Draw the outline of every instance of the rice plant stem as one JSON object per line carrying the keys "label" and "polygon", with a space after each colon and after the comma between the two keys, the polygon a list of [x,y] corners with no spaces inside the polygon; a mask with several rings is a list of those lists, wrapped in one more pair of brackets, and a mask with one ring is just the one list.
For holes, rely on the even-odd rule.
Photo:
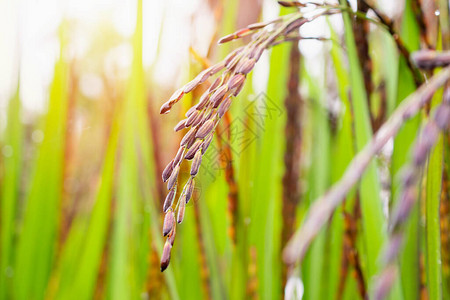
{"label": "rice plant stem", "polygon": [[406,98],[387,121],[377,132],[370,142],[357,155],[352,161],[342,177],[328,192],[315,202],[303,224],[292,238],[283,253],[283,259],[288,264],[294,264],[302,259],[311,242],[318,233],[322,227],[329,219],[336,208],[343,200],[352,187],[357,183],[373,158],[393,136],[394,137],[404,122],[416,114],[430,99],[433,93],[450,78],[450,67],[447,67],[431,78],[427,84],[423,85],[415,92]]}
{"label": "rice plant stem", "polygon": [[[283,177],[283,194],[282,209],[283,213],[282,230],[282,246],[284,247],[295,230],[296,208],[300,200],[300,189],[299,178],[301,154],[302,134],[301,127],[302,99],[298,91],[299,85],[300,59],[301,59],[299,48],[297,44],[292,44],[290,52],[290,66],[288,82],[288,94],[285,99],[285,106],[287,114],[287,119],[285,127],[285,134],[288,138],[286,140],[286,148],[284,158],[285,171]],[[287,270],[286,266],[282,266],[282,286],[285,286],[287,274]]]}
{"label": "rice plant stem", "polygon": [[394,28],[394,24],[392,20],[387,16],[383,13],[376,9],[374,5],[370,2],[366,0],[362,0],[375,14],[379,19],[382,24],[385,25],[387,30],[390,34],[394,40],[397,47],[401,55],[405,58],[408,68],[411,70],[416,86],[420,86],[423,82],[423,78],[418,70],[411,61],[410,54],[399,34],[398,34]]}
{"label": "rice plant stem", "polygon": [[[225,179],[228,185],[229,190],[227,195],[228,199],[228,207],[230,219],[230,226],[228,232],[231,239],[234,245],[236,245],[236,227],[238,220],[239,195],[238,191],[239,191],[238,185],[234,175],[232,152],[230,147],[231,141],[231,131],[230,133],[231,120],[228,112],[224,116],[224,123],[225,130],[217,139],[218,146],[221,150],[221,157],[223,154],[224,161],[221,163],[225,164],[222,166],[225,170]],[[221,142],[223,138],[226,141],[225,144]]]}

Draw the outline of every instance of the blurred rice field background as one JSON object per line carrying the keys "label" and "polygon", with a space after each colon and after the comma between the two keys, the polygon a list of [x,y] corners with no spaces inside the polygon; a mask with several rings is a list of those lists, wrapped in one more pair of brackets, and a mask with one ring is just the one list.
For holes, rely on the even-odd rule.
{"label": "blurred rice field background", "polygon": [[[318,233],[300,265],[288,266],[283,259],[283,250],[315,201],[340,179],[349,164],[406,97],[434,75],[432,71],[413,72],[388,29],[362,1],[340,1],[345,12],[319,18],[299,28],[304,40],[278,45],[264,53],[242,90],[217,128],[213,142],[203,158],[192,200],[187,204],[185,220],[178,227],[169,268],[161,273],[163,203],[168,189],[161,179],[162,170],[177,152],[182,135],[172,129],[201,95],[195,89],[167,115],[159,115],[159,108],[175,90],[246,42],[245,38],[218,46],[217,39],[255,22],[268,21],[297,10],[280,6],[275,0],[126,0],[41,0],[0,0],[0,299],[375,299],[376,279],[385,268],[380,258],[389,239],[388,227],[390,212],[402,192],[400,177],[402,167],[412,160],[412,147],[419,132],[444,97],[444,88],[439,88],[429,106],[405,123],[397,136],[390,139],[369,166],[366,173]],[[450,299],[450,263],[449,134],[440,133],[426,165],[420,170],[419,201],[412,209],[403,229],[404,243],[396,260],[389,299]],[[408,53],[423,48],[449,50],[449,3],[445,0],[370,1],[389,19]],[[180,170],[180,180],[189,178],[188,167]],[[360,18],[349,12],[358,9]]]}

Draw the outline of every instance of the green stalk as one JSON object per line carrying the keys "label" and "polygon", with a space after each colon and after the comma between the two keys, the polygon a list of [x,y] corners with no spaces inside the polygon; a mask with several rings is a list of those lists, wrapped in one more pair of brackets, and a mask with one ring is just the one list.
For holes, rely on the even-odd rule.
{"label": "green stalk", "polygon": [[[426,197],[425,201],[426,209],[426,261],[427,283],[430,299],[442,300],[442,274],[440,224],[440,201],[442,185],[443,159],[443,155],[444,151],[443,147],[444,143],[442,134],[440,134],[437,142],[430,155],[428,164],[426,190]],[[437,93],[441,96],[436,95],[433,99],[432,106],[436,106],[442,98],[442,93]]]}
{"label": "green stalk", "polygon": [[[281,184],[283,173],[283,155],[282,148],[285,143],[283,130],[285,121],[285,115],[272,114],[260,101],[255,107],[256,118],[260,128],[258,135],[260,143],[259,153],[255,158],[257,159],[255,183],[253,189],[255,206],[252,211],[250,239],[256,245],[257,255],[257,268],[259,284],[259,296],[263,299],[272,299],[279,298],[283,290],[281,286],[280,249],[281,223],[281,202],[282,188]],[[261,95],[269,108],[274,106],[283,107],[286,94],[286,85],[288,72],[289,52],[289,45],[281,45],[272,49],[270,55],[270,70],[267,91],[267,95]],[[282,9],[279,14],[284,14],[287,10]]]}
{"label": "green stalk", "polygon": [[[382,204],[380,196],[381,189],[375,161],[372,161],[362,178],[360,188],[362,220],[363,238],[366,254],[366,276],[369,288],[371,287],[373,280],[373,276],[377,274],[380,270],[378,259],[383,246],[387,240],[387,223],[382,210]],[[348,13],[342,12],[345,29],[345,37],[347,48],[349,61],[352,102],[354,109],[354,116],[356,140],[356,146],[358,153],[372,137],[372,133],[369,116],[369,110],[367,102],[367,96],[364,87],[363,77],[358,59],[352,27],[351,21]],[[402,299],[400,291],[395,287],[392,294],[395,299]],[[346,6],[347,2],[344,0],[340,0],[341,5]]]}
{"label": "green stalk", "polygon": [[[419,270],[419,251],[420,239],[419,230],[420,214],[418,206],[413,209],[410,217],[405,226],[405,244],[399,255],[399,266],[402,288],[405,299],[417,299],[420,293],[419,288],[420,277]],[[391,190],[392,194],[390,207],[393,207],[401,193],[399,178],[400,170],[409,160],[411,148],[416,138],[419,129],[421,118],[419,113],[418,115],[407,121],[399,131],[394,140],[394,144],[391,167],[392,188]],[[419,28],[412,7],[411,0],[405,0],[405,8],[402,21],[400,35],[406,47],[410,52],[419,49],[420,39],[420,35]],[[398,66],[398,78],[396,79],[397,91],[396,105],[398,106],[408,95],[414,92],[417,88],[414,81],[413,75],[407,65],[404,57],[400,55]]]}
{"label": "green stalk", "polygon": [[43,299],[48,282],[56,250],[55,249],[58,231],[58,210],[62,193],[62,185],[66,127],[67,123],[68,67],[64,60],[64,41],[61,37],[60,41],[61,45],[60,58],[55,67],[54,77],[50,92],[49,109],[46,117],[43,142],[39,147],[37,160],[34,167],[34,171],[27,196],[25,211],[23,217],[23,222],[16,251],[14,290],[14,298],[19,300],[24,299]]}
{"label": "green stalk", "polygon": [[[348,76],[346,71],[342,63],[343,54],[341,49],[333,43],[330,52],[335,71],[335,74],[338,87],[339,96],[344,107],[343,112],[338,124],[338,131],[332,145],[332,150],[333,156],[339,158],[332,163],[330,168],[331,183],[338,181],[340,179],[354,155],[353,144],[354,144],[351,125],[352,120],[350,103],[347,95],[347,91],[349,87]],[[337,293],[340,277],[344,227],[343,216],[343,211],[342,206],[334,213],[330,229],[330,233],[331,245],[329,263],[329,272],[328,276],[329,288],[328,299],[334,300]],[[337,41],[337,35],[334,31],[330,23],[328,23],[332,39]]]}
{"label": "green stalk", "polygon": [[[61,294],[60,299],[80,298],[85,299],[90,299],[93,295],[97,281],[100,264],[105,247],[110,217],[113,184],[116,161],[118,138],[118,133],[119,125],[115,117],[106,152],[96,198],[89,223],[85,231],[86,234],[83,240],[81,251],[74,276],[70,282],[69,289],[65,290],[66,293]],[[68,245],[69,250],[72,248]]]}
{"label": "green stalk", "polygon": [[[328,114],[324,104],[325,97],[320,86],[315,83],[313,78],[309,77],[310,94],[311,100],[311,113],[312,117],[310,121],[313,125],[312,130],[311,156],[312,164],[309,171],[310,190],[308,195],[310,203],[325,193],[329,185],[330,152],[330,130],[328,120]],[[328,280],[325,280],[325,259],[326,255],[325,248],[327,240],[327,232],[324,227],[312,243],[305,260],[302,270],[305,289],[305,299],[322,299],[326,294],[324,291],[328,290]]]}
{"label": "green stalk", "polygon": [[19,84],[15,96],[10,100],[7,119],[8,123],[6,131],[5,142],[4,147],[8,147],[11,153],[8,155],[4,155],[3,162],[4,176],[3,178],[0,202],[0,236],[1,240],[0,247],[0,300],[12,298],[11,279],[11,273],[13,269],[14,246],[15,218],[17,209],[16,204],[19,197],[19,184],[21,172],[22,158],[22,148],[23,128],[21,122],[21,106],[19,92]]}
{"label": "green stalk", "polygon": [[[140,165],[138,160],[139,146],[137,142],[138,134],[141,126],[148,126],[148,123],[139,122],[139,113],[146,110],[145,102],[144,75],[142,67],[142,0],[138,0],[136,26],[132,42],[133,52],[132,70],[127,92],[124,101],[120,137],[121,149],[119,163],[119,171],[117,185],[116,207],[113,224],[111,255],[110,260],[111,265],[108,284],[108,297],[112,299],[124,299],[140,297],[146,280],[145,271],[148,265],[145,253],[148,253],[148,237],[146,225],[148,221],[144,212],[144,203],[140,188],[139,179]],[[148,152],[143,155],[150,155]]]}

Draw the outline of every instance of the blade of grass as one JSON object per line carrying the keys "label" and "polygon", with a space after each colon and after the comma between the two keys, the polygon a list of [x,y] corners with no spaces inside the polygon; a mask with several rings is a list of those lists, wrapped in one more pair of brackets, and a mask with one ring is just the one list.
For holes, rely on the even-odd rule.
{"label": "blade of grass", "polygon": [[[444,0],[439,0],[438,4],[440,14],[439,15],[440,30],[442,49],[445,50],[450,50],[450,6],[449,2]],[[450,299],[450,278],[448,270],[447,272],[442,272],[444,276],[442,280],[444,281],[442,293],[444,299]],[[442,146],[446,159],[443,160],[443,165],[448,167],[446,169],[450,170],[449,166],[450,150],[449,139],[442,141],[443,145]],[[447,251],[447,255],[450,250],[448,244],[445,250],[445,245],[442,245],[442,252]],[[441,240],[443,243],[446,239],[442,236],[446,233],[442,232],[441,231]],[[446,177],[447,182],[449,179],[449,172],[447,171]],[[450,83],[447,83],[447,89],[450,89]],[[446,187],[442,183],[442,188]],[[446,196],[449,197],[448,190]],[[449,263],[447,258],[447,268]],[[450,220],[448,216],[446,220]],[[447,222],[447,229],[449,226]],[[441,254],[443,255],[445,260],[445,255]],[[441,219],[441,224],[443,221]],[[448,204],[448,198],[447,201]],[[439,279],[439,273],[438,276]]]}
{"label": "blade of grass", "polygon": [[[75,274],[78,267],[79,253],[78,249],[80,249],[83,243],[87,227],[84,219],[75,219],[72,224],[65,240],[62,250],[59,254],[51,275],[45,295],[45,299],[78,299],[78,294],[76,292],[72,294],[67,292],[69,291]],[[66,297],[62,297],[62,295],[66,295]]]}
{"label": "blade of grass", "polygon": [[[381,189],[375,162],[371,162],[370,166],[361,180],[360,195],[362,218],[363,237],[365,248],[367,255],[367,272],[366,277],[370,288],[372,277],[380,270],[377,261],[383,245],[387,238],[386,218],[383,215],[381,198],[380,195]],[[360,68],[353,34],[349,14],[344,12],[343,15],[345,30],[345,38],[347,47],[349,62],[352,102],[354,109],[355,123],[356,145],[357,151],[360,151],[371,138],[372,134],[370,124],[369,109],[367,103],[367,96],[364,87],[363,77]],[[397,299],[401,299],[401,295],[399,290],[395,288],[393,296]],[[347,6],[347,1],[341,0],[341,5]]]}
{"label": "blade of grass", "polygon": [[[340,119],[341,122],[336,136],[333,141],[332,150],[335,157],[340,157],[331,166],[330,174],[332,183],[338,181],[342,176],[344,172],[351,160],[354,154],[353,146],[354,144],[352,133],[352,120],[350,103],[347,94],[349,87],[349,82],[347,73],[342,63],[343,54],[341,49],[333,43],[331,47],[330,52],[334,67],[339,95],[343,106],[343,114]],[[330,300],[334,300],[337,293],[341,267],[342,247],[344,229],[343,218],[343,209],[342,207],[336,211],[333,217],[331,227],[331,247],[329,265],[330,270],[328,278],[330,291],[328,294]],[[337,35],[329,22],[328,24],[332,39],[337,41]]]}
{"label": "blade of grass", "polygon": [[[311,100],[310,107],[312,130],[311,136],[312,140],[311,149],[312,153],[310,154],[312,162],[308,175],[309,179],[309,191],[307,196],[311,205],[321,195],[325,192],[329,184],[329,162],[330,130],[328,120],[328,112],[325,107],[325,97],[321,84],[317,84],[315,79],[310,76],[308,80]],[[324,291],[328,289],[328,282],[325,278],[325,274],[324,270],[325,264],[325,249],[327,238],[327,232],[324,227],[318,235],[312,244],[309,252],[305,257],[305,261],[302,266],[302,271],[305,290],[305,299],[321,299],[325,296]]]}
{"label": "blade of grass", "polygon": [[[116,161],[119,126],[117,118],[115,117],[106,152],[102,170],[95,202],[90,219],[89,224],[85,230],[86,234],[84,236],[80,254],[76,264],[77,268],[73,278],[70,282],[70,288],[66,290],[66,293],[61,293],[59,299],[70,299],[70,297],[86,299],[92,298],[98,276],[101,261],[106,242],[108,226],[110,221],[112,190],[114,178]],[[72,248],[68,244],[67,248]]]}
{"label": "blade of grass", "polygon": [[[135,287],[133,293],[134,297],[142,297],[148,268],[155,268],[159,270],[159,265],[148,264],[148,254],[152,245],[157,251],[160,258],[163,247],[163,240],[161,236],[160,217],[160,201],[154,182],[161,177],[156,172],[155,163],[152,159],[153,148],[150,124],[145,94],[144,75],[142,67],[142,1],[138,1],[136,31],[133,37],[133,63],[128,102],[129,108],[132,112],[127,118],[127,122],[133,124],[132,132],[129,127],[127,135],[135,134],[132,139],[135,147],[133,155],[139,157],[143,163],[133,167],[134,171],[143,173],[134,183],[139,197],[134,200],[132,215],[134,219],[132,241],[136,246],[131,252],[130,264],[134,273]],[[179,290],[175,276],[179,269],[177,263],[172,262],[170,267],[163,274],[170,298],[176,300],[180,299]]]}
{"label": "blade of grass", "polygon": [[19,185],[21,172],[22,158],[22,149],[23,127],[21,123],[21,106],[19,92],[19,84],[14,97],[10,100],[7,118],[8,125],[6,130],[4,143],[10,153],[3,156],[3,166],[4,176],[2,180],[2,188],[0,201],[1,205],[1,209],[0,213],[1,217],[0,234],[1,239],[0,248],[0,299],[9,299],[12,297],[11,280],[11,273],[13,269],[14,244],[16,215],[19,196]]}
{"label": "blade of grass", "polygon": [[192,299],[206,299],[210,297],[205,293],[206,291],[202,290],[201,277],[200,273],[202,268],[199,261],[200,245],[198,237],[196,234],[196,228],[194,207],[186,207],[186,216],[181,226],[177,226],[177,246],[178,253],[177,258],[180,262],[180,275],[177,279],[180,286],[180,292],[183,298]]}
{"label": "blade of grass", "polygon": [[[254,141],[256,129],[254,120],[250,116],[253,112],[253,103],[249,100],[256,96],[250,94],[253,92],[252,85],[253,78],[250,73],[246,84],[241,92],[238,100],[239,104],[232,106],[232,119],[239,119],[243,122],[232,122],[234,128],[233,132],[240,132],[238,139],[234,139],[231,148],[237,150],[237,155],[234,155],[233,159],[235,163],[238,182],[239,194],[238,218],[236,227],[237,243],[237,250],[240,262],[240,272],[244,275],[240,278],[242,286],[239,297],[249,297],[249,278],[248,274],[250,259],[249,254],[249,225],[248,221],[251,217],[251,210],[253,206],[254,195],[252,187],[255,176],[255,164],[256,166],[255,156],[257,143]],[[251,141],[249,144],[243,141]]]}
{"label": "blade of grass", "polygon": [[[262,103],[258,100],[255,113],[262,129],[257,133],[261,142],[259,152],[257,156],[256,176],[254,186],[255,194],[254,194],[256,206],[252,213],[251,234],[250,239],[255,242],[257,254],[257,268],[259,284],[259,296],[263,299],[278,299],[284,287],[281,287],[280,249],[281,217],[281,184],[283,172],[283,157],[282,148],[285,143],[283,131],[285,120],[285,115],[276,115],[270,111],[275,107],[283,107],[286,94],[286,85],[288,73],[289,51],[289,45],[281,45],[272,49],[270,55],[270,70],[266,96]],[[282,15],[290,11],[282,8],[279,15]]]}
{"label": "blade of grass", "polygon": [[[400,275],[403,293],[406,299],[417,299],[419,296],[419,283],[420,279],[419,270],[419,209],[417,206],[413,211],[405,229],[405,244],[399,257]],[[420,113],[417,116],[406,122],[394,140],[394,145],[391,166],[392,190],[392,202],[391,207],[396,201],[401,192],[399,188],[400,184],[398,180],[400,168],[407,163],[410,156],[408,154],[415,140],[420,123]],[[412,7],[411,0],[405,0],[405,8],[402,22],[400,35],[404,42],[405,46],[410,52],[419,49],[420,39],[419,28]],[[414,81],[413,75],[408,67],[404,57],[400,55],[398,64],[397,93],[396,107],[411,93],[417,88]]]}
{"label": "blade of grass", "polygon": [[204,239],[205,247],[206,257],[208,264],[211,279],[211,291],[213,299],[226,299],[225,295],[225,289],[223,279],[220,271],[217,257],[219,256],[217,250],[215,246],[214,236],[214,229],[211,225],[211,221],[209,216],[208,208],[206,204],[206,196],[202,195],[203,196],[199,199],[199,203],[194,205],[199,205],[199,211],[200,223],[202,227]]}
{"label": "blade of grass", "polygon": [[[245,290],[246,274],[241,270],[245,270],[245,257],[242,257],[243,254],[242,249],[240,244],[235,246],[232,245],[232,241],[230,241],[230,251],[229,258],[231,261],[229,268],[229,275],[230,283],[228,284],[230,297],[237,297],[239,298],[244,296]],[[223,25],[221,29],[221,35],[225,35],[235,31],[236,29],[236,24],[240,2],[239,0],[226,0],[223,4],[224,11],[223,18]],[[220,46],[220,57],[224,57],[232,50],[232,45],[229,43]],[[220,181],[216,181],[215,184],[222,183],[225,187],[226,185],[225,179],[220,176]],[[228,223],[227,228],[232,225]]]}
{"label": "blade of grass", "polygon": [[147,256],[142,257],[142,247],[148,250],[148,242],[145,225],[144,202],[139,186],[139,171],[137,135],[138,128],[142,125],[138,120],[139,111],[147,111],[145,104],[144,76],[142,66],[142,0],[138,0],[137,7],[136,26],[132,41],[133,51],[133,58],[131,75],[127,92],[125,96],[123,107],[123,121],[120,136],[121,153],[119,161],[119,171],[117,185],[117,198],[112,237],[111,266],[108,285],[108,296],[112,299],[123,299],[139,297],[144,289],[145,281],[145,271],[147,267]]}
{"label": "blade of grass", "polygon": [[[380,189],[380,185],[376,171],[376,167],[374,163],[369,168],[367,174],[361,181],[361,196],[364,230],[367,237],[365,242],[367,249],[369,274],[374,275],[376,271],[376,260],[383,241],[383,237],[385,229],[385,221],[382,214],[381,201],[379,195]],[[351,96],[354,109],[357,151],[360,151],[363,146],[369,141],[372,135],[370,127],[367,100],[367,96],[364,89],[364,85],[356,51],[355,43],[351,26],[350,16],[346,13],[343,13],[344,24],[345,28],[345,38],[348,51],[348,55],[350,72]],[[341,5],[347,5],[345,1],[341,1]]]}
{"label": "blade of grass", "polygon": [[[14,299],[43,299],[54,258],[58,224],[58,209],[62,191],[62,168],[64,160],[64,139],[66,124],[68,76],[67,67],[63,57],[64,41],[60,39],[61,48],[59,61],[55,65],[54,77],[50,92],[50,96],[44,131],[44,139],[39,149],[30,188],[27,196],[25,212],[23,218],[23,224],[16,253]],[[64,28],[61,27],[61,34]]]}
{"label": "blade of grass", "polygon": [[[426,187],[426,197],[425,201],[426,209],[426,262],[427,284],[430,299],[442,299],[442,275],[440,225],[440,200],[442,184],[443,160],[444,149],[443,148],[443,134],[440,134],[437,142],[430,155],[428,163]],[[432,107],[438,106],[442,98],[442,88],[433,98]]]}

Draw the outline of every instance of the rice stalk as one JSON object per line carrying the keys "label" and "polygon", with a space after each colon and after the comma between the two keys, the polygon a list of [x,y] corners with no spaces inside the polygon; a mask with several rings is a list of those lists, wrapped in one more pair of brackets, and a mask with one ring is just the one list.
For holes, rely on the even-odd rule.
{"label": "rice stalk", "polygon": [[[55,246],[57,241],[59,216],[57,210],[60,203],[62,188],[62,173],[65,143],[67,104],[68,68],[62,54],[55,66],[54,77],[50,90],[49,105],[49,110],[45,120],[44,139],[40,145],[29,189],[26,196],[27,200],[18,242],[15,251],[15,275],[13,297],[20,299],[28,299],[34,297],[43,297],[45,293],[51,274],[51,267],[54,262]],[[64,53],[65,45],[61,37],[60,53]]]}
{"label": "rice stalk", "polygon": [[13,291],[11,278],[8,278],[7,271],[11,269],[13,265],[14,243],[15,236],[13,228],[16,221],[16,215],[18,208],[14,200],[19,198],[19,188],[23,160],[22,162],[23,146],[22,139],[24,132],[20,116],[22,109],[20,101],[19,83],[15,94],[9,102],[8,111],[8,125],[6,129],[5,144],[9,146],[12,151],[10,156],[5,156],[1,162],[2,165],[0,169],[4,172],[0,194],[0,265],[0,300],[12,298]]}
{"label": "rice stalk", "polygon": [[427,34],[428,32],[426,23],[425,18],[424,10],[422,9],[423,3],[422,1],[412,1],[411,4],[412,10],[414,13],[415,18],[420,30],[420,38],[425,46],[426,48],[431,49],[433,48]]}
{"label": "rice stalk", "polygon": [[149,257],[149,265],[151,266],[148,271],[145,290],[148,297],[153,298],[160,299],[162,296],[162,287],[164,286],[164,282],[161,274],[156,267],[159,263],[159,256],[156,249],[151,249],[148,255]]}
{"label": "rice stalk", "polygon": [[[405,236],[405,245],[399,258],[399,262],[401,277],[401,282],[403,293],[405,299],[413,299],[419,297],[420,289],[420,269],[417,267],[420,263],[419,258],[421,237],[420,239],[420,218],[421,212],[418,207],[412,213],[407,225]],[[394,140],[394,146],[391,160],[390,173],[392,181],[390,203],[391,208],[395,206],[395,202],[399,199],[400,185],[396,179],[400,177],[400,171],[403,166],[408,163],[408,155],[404,155],[410,152],[419,131],[422,116],[419,114],[405,123],[399,131]],[[391,103],[391,112],[409,95],[417,90],[418,87],[414,79],[413,72],[409,67],[405,57],[398,57],[397,69],[391,70],[397,73],[392,80],[395,84],[395,97]],[[405,47],[410,51],[418,50],[420,46],[420,39],[419,26],[416,21],[412,7],[412,0],[405,0],[404,3],[405,8],[399,31]]]}
{"label": "rice stalk", "polygon": [[357,227],[358,215],[360,215],[359,198],[359,191],[357,191],[353,213],[343,212],[344,218],[344,233],[342,257],[342,266],[337,299],[342,299],[345,286],[345,281],[349,272],[349,267],[353,267],[353,276],[357,282],[359,294],[362,299],[368,299],[367,288],[362,269],[361,264],[360,256],[357,249],[357,235],[358,229]]}
{"label": "rice stalk", "polygon": [[374,4],[370,1],[366,0],[362,0],[375,14],[380,21],[386,28],[389,33],[394,40],[396,44],[398,50],[401,56],[405,59],[407,67],[408,67],[413,75],[414,81],[417,87],[423,83],[423,77],[414,65],[411,60],[410,55],[410,51],[407,46],[405,42],[399,33],[395,30],[394,23],[388,16],[376,8]]}
{"label": "rice stalk", "polygon": [[[67,182],[69,176],[74,163],[74,159],[73,154],[75,141],[74,134],[74,122],[73,122],[75,110],[76,96],[78,85],[78,79],[73,67],[71,67],[69,78],[69,82],[67,102],[67,123],[65,137],[64,162],[63,167],[63,182]],[[60,214],[59,227],[58,252],[61,249],[67,236],[73,219],[76,213],[77,207],[77,202],[73,203],[69,202],[70,198],[67,183],[63,187],[63,188],[60,206],[62,213]]]}
{"label": "rice stalk", "polygon": [[[287,119],[284,131],[287,138],[284,159],[284,163],[285,169],[283,177],[283,191],[282,212],[283,214],[281,247],[284,247],[295,230],[296,212],[296,208],[300,200],[301,193],[300,189],[299,178],[301,154],[301,146],[302,142],[301,123],[300,118],[302,114],[302,100],[299,91],[300,53],[298,46],[295,42],[291,47],[289,64],[290,66],[287,89],[288,93],[285,99],[285,106],[287,114]],[[287,266],[283,265],[282,274],[282,286],[285,286],[287,275]]]}
{"label": "rice stalk", "polygon": [[[238,185],[234,175],[233,160],[232,152],[230,146],[231,142],[231,134],[230,130],[231,122],[229,115],[225,113],[224,120],[225,132],[222,132],[222,135],[217,139],[218,145],[222,152],[221,157],[221,168],[225,170],[225,179],[227,183],[229,188],[227,196],[228,198],[228,213],[230,221],[230,225],[228,229],[228,233],[234,245],[238,244],[237,243],[236,228],[238,219],[239,191]],[[224,146],[222,139],[227,141]]]}
{"label": "rice stalk", "polygon": [[450,188],[448,176],[448,164],[444,163],[444,167],[442,181],[442,187],[440,201],[440,217],[439,215],[440,223],[440,235],[441,253],[442,265],[443,287],[448,286],[450,277],[450,192],[449,194]]}
{"label": "rice stalk", "polygon": [[[355,41],[361,70],[363,76],[365,89],[367,94],[367,98],[369,110],[369,114],[372,126],[372,129],[374,129],[374,120],[375,118],[372,111],[371,95],[372,95],[374,89],[372,79],[372,61],[369,54],[369,45],[368,41],[370,30],[369,23],[367,19],[363,18],[354,18],[352,21],[352,26],[355,37]],[[357,2],[358,12],[362,14],[363,16],[367,16],[367,14],[369,7],[364,0],[358,0]]]}
{"label": "rice stalk", "polygon": [[210,277],[210,273],[207,260],[205,246],[205,240],[203,236],[203,232],[200,220],[200,213],[198,205],[194,205],[194,217],[196,226],[195,227],[200,250],[198,254],[198,261],[200,268],[201,285],[202,287],[203,293],[206,299],[212,299],[212,295],[210,283],[209,279]]}

